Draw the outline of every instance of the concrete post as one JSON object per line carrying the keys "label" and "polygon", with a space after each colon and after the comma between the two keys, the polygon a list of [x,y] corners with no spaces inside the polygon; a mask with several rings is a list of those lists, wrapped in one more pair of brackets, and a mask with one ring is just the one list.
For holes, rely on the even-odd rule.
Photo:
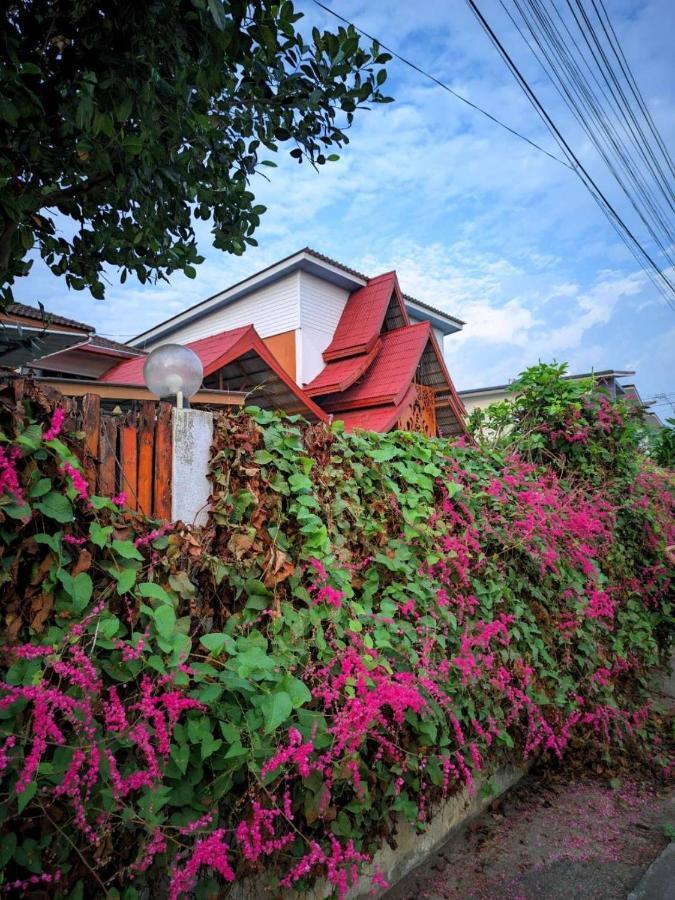
{"label": "concrete post", "polygon": [[206,411],[174,408],[172,416],[173,449],[172,456],[172,521],[180,520],[190,525],[205,525],[207,521],[207,504],[211,489],[207,475],[213,431],[213,414]]}

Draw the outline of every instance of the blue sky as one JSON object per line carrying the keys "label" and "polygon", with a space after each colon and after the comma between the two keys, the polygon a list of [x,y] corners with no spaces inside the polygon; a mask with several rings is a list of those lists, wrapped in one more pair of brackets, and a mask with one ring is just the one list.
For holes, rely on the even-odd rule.
{"label": "blue sky", "polygon": [[[577,178],[567,169],[511,135],[395,60],[386,87],[397,102],[359,115],[341,160],[316,172],[279,154],[280,167],[254,185],[259,200],[269,207],[257,236],[260,246],[238,259],[211,249],[207,226],[199,222],[200,250],[206,258],[194,282],[175,274],[167,286],[120,285],[114,272],[104,301],[95,301],[86,293],[68,293],[64,283],[37,263],[30,278],[16,285],[16,298],[94,324],[101,333],[122,341],[306,244],[370,275],[394,268],[404,290],[467,321],[463,334],[447,338],[444,348],[451,373],[459,389],[504,382],[536,360],[567,360],[572,371],[609,368],[634,369],[642,397],[675,391],[675,315],[636,264]],[[463,2],[394,0],[332,0],[334,8],[524,134],[556,153],[553,142]],[[672,153],[675,146],[675,64],[672,49],[675,15],[673,0],[650,0],[644,3],[607,0],[609,12],[655,121]],[[602,164],[504,16],[497,0],[480,3],[584,163],[634,224]],[[297,2],[309,23],[337,27],[334,20],[308,0]],[[669,406],[660,406],[661,416],[671,414]]]}

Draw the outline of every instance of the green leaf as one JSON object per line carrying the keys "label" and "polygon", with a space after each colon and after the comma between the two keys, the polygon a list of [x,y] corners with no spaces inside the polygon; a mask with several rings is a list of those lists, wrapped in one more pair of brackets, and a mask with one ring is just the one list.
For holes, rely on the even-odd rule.
{"label": "green leaf", "polygon": [[217,655],[223,648],[227,642],[232,640],[228,635],[221,633],[210,633],[200,637],[200,643],[211,653]]}
{"label": "green leaf", "polygon": [[154,610],[154,620],[156,629],[161,636],[168,639],[173,634],[176,623],[176,616],[172,605],[163,605]]}
{"label": "green leaf", "polygon": [[103,548],[108,542],[109,538],[113,531],[113,526],[107,526],[103,527],[94,521],[90,525],[89,532],[92,542],[97,546]]}
{"label": "green leaf", "polygon": [[93,589],[92,579],[87,572],[80,572],[72,581],[72,594],[73,608],[76,613],[81,613],[88,605],[92,595]]}
{"label": "green leaf", "polygon": [[170,753],[171,757],[183,775],[184,773],[185,775],[190,755],[190,748],[187,744],[179,745],[172,745]]}
{"label": "green leaf", "polygon": [[141,561],[144,559],[142,555],[131,540],[114,540],[112,543],[113,550],[124,559],[133,559]]}
{"label": "green leaf", "polygon": [[298,708],[311,701],[312,695],[308,687],[299,679],[291,675],[286,675],[279,683],[279,687],[288,693],[291,699],[294,708]]}
{"label": "green leaf", "polygon": [[201,740],[201,759],[204,760],[211,756],[222,746],[223,742],[221,739],[214,738],[210,733]]}
{"label": "green leaf", "polygon": [[293,709],[293,703],[289,694],[281,689],[263,697],[260,703],[260,707],[264,718],[264,729],[265,733],[269,733],[273,731],[288,719]]}
{"label": "green leaf", "polygon": [[224,759],[238,758],[247,755],[248,751],[247,749],[243,747],[241,743],[238,740],[231,744],[226,754],[225,753]]}
{"label": "green leaf", "polygon": [[62,532],[58,531],[53,534],[42,533],[35,535],[34,539],[36,543],[48,546],[54,553],[58,554],[61,548],[61,542]]}
{"label": "green leaf", "polygon": [[17,804],[19,813],[23,812],[25,808],[34,797],[37,791],[37,782],[35,781],[30,782],[22,793],[18,795]]}
{"label": "green leaf", "polygon": [[29,493],[30,498],[35,499],[41,497],[50,491],[52,486],[52,482],[50,478],[40,478],[37,482],[31,489]]}
{"label": "green leaf", "polygon": [[143,597],[159,600],[166,603],[173,604],[173,600],[166,590],[156,583],[144,582],[138,585],[137,590],[138,594]]}
{"label": "green leaf", "polygon": [[34,505],[34,507],[50,518],[60,523],[66,523],[73,520],[73,512],[72,505],[68,498],[64,495],[53,490],[45,496],[44,499]]}
{"label": "green leaf", "polygon": [[137,571],[132,567],[125,567],[114,574],[117,582],[117,587],[118,593],[123,594],[129,592],[135,584],[137,579]]}

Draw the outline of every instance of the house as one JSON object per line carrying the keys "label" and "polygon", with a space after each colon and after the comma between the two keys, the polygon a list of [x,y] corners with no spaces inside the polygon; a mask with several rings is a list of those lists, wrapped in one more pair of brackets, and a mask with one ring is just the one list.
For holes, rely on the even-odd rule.
{"label": "house", "polygon": [[[203,389],[247,394],[249,403],[268,409],[279,409],[291,414],[299,413],[311,421],[326,420],[327,416],[297,384],[278,362],[250,324],[191,342],[186,344],[201,360],[204,372]],[[145,384],[143,370],[146,355],[143,351],[140,356],[120,362],[99,378],[100,383],[119,387],[125,385],[141,386]]]}
{"label": "house", "polygon": [[[597,387],[602,389],[608,393],[612,400],[621,399],[630,400],[632,396],[630,388],[637,395],[634,385],[624,385],[618,379],[634,375],[635,371],[602,370],[588,373],[565,375],[565,379],[576,381],[586,379],[592,379]],[[511,383],[488,387],[483,387],[460,391],[459,394],[469,414],[476,409],[484,409],[493,403],[500,402],[511,398]]]}
{"label": "house", "polygon": [[35,357],[62,353],[77,345],[88,341],[94,330],[92,327],[68,318],[48,313],[44,309],[20,303],[11,303],[0,314],[0,366],[16,369],[29,365]]}
{"label": "house", "polygon": [[[205,385],[211,380],[226,389],[254,391],[269,383],[274,363],[295,386],[293,406],[303,398],[308,409],[344,421],[347,429],[360,428],[382,431],[399,428],[451,435],[463,432],[465,411],[446,368],[442,353],[443,338],[460,330],[464,322],[401,292],[395,271],[371,278],[310,249],[305,248],[146,331],[129,342],[134,349],[148,351],[169,342],[187,345],[208,361],[205,370]],[[107,371],[101,380],[117,381],[140,378],[140,363],[130,360]],[[242,329],[252,328],[245,338]]]}
{"label": "house", "polygon": [[20,303],[12,303],[0,315],[0,365],[27,369],[37,375],[95,380],[121,360],[143,355],[142,351],[107,339],[96,334],[94,327],[35,307]]}

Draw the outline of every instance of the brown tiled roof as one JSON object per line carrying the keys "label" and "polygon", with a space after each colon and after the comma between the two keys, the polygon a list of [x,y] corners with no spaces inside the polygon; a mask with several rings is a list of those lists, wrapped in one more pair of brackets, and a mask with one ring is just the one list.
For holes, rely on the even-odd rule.
{"label": "brown tiled roof", "polygon": [[131,356],[146,355],[146,351],[130,346],[126,344],[114,341],[97,334],[92,334],[89,339],[89,344],[100,348],[123,352]]}
{"label": "brown tiled roof", "polygon": [[[305,252],[320,260],[337,267],[350,274],[367,281],[371,280],[370,277],[351,268],[336,260],[309,247],[305,247],[301,252]],[[461,325],[467,324],[462,320],[457,318],[446,311],[422,301],[408,294],[402,294],[404,299],[440,316],[449,318]]]}
{"label": "brown tiled roof", "polygon": [[322,261],[341,269],[347,273],[363,280],[368,281],[370,277],[354,269],[349,267],[338,261],[307,246],[297,252],[304,252],[309,254]]}
{"label": "brown tiled roof", "polygon": [[5,313],[11,315],[15,315],[33,319],[40,322],[55,325],[61,325],[79,328],[90,333],[94,331],[94,327],[48,311],[22,303],[12,303],[7,306]]}
{"label": "brown tiled roof", "polygon": [[452,315],[446,311],[422,301],[408,294],[403,294],[403,299],[440,316],[451,319],[461,325],[465,325],[466,322]]}

